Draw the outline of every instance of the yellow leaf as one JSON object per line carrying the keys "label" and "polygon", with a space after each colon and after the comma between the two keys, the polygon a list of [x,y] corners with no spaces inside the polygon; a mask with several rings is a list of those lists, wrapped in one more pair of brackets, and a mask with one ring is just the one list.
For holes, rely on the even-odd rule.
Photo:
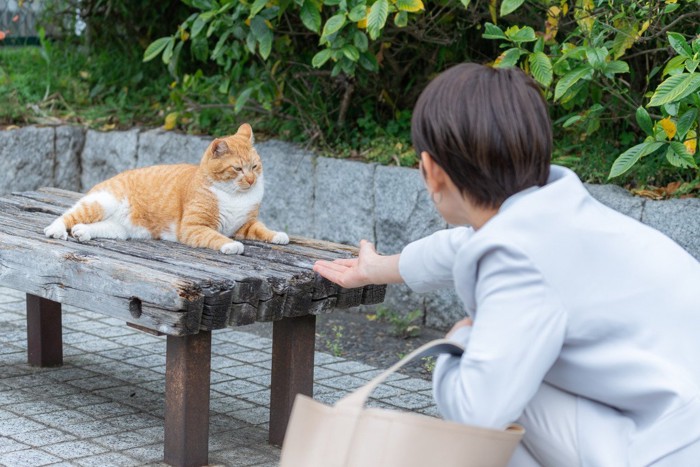
{"label": "yellow leaf", "polygon": [[696,152],[697,148],[697,139],[695,138],[691,138],[693,139],[689,139],[684,142],[684,145],[689,153],[693,156]]}
{"label": "yellow leaf", "polygon": [[180,38],[183,42],[188,40],[190,36],[189,32],[183,29],[181,29],[180,32]]}
{"label": "yellow leaf", "polygon": [[497,0],[489,0],[489,10],[493,24],[497,24]]}
{"label": "yellow leaf", "polygon": [[647,30],[650,25],[650,20],[647,20],[643,22],[641,27],[638,33],[638,36],[636,37],[641,37],[642,34]]}
{"label": "yellow leaf", "polygon": [[367,320],[370,321],[376,321],[377,319],[377,315],[375,314],[367,314],[366,317]]}
{"label": "yellow leaf", "polygon": [[366,14],[364,18],[357,23],[357,27],[360,29],[366,29],[367,27],[367,20],[369,12],[371,8],[370,7],[366,7]]}
{"label": "yellow leaf", "polygon": [[677,130],[676,128],[676,124],[672,121],[670,117],[666,117],[659,122],[669,140],[675,136]]}
{"label": "yellow leaf", "polygon": [[561,13],[561,9],[556,6],[551,6],[548,11],[545,27],[545,33],[544,37],[545,41],[547,41],[555,39],[558,29],[559,21],[559,17]]}
{"label": "yellow leaf", "polygon": [[668,4],[673,4],[677,3],[677,0],[665,0],[665,3]]}
{"label": "yellow leaf", "polygon": [[422,0],[401,0],[403,1],[397,2],[397,6],[400,11],[412,12],[416,12],[423,11],[425,8]]}
{"label": "yellow leaf", "polygon": [[177,122],[178,114],[177,112],[171,112],[173,113],[169,113],[165,118],[165,121],[163,127],[164,130],[173,130],[175,127]]}
{"label": "yellow leaf", "polygon": [[568,14],[569,7],[568,5],[568,1],[566,0],[562,0],[560,4],[562,9],[562,15],[564,15],[564,16]]}

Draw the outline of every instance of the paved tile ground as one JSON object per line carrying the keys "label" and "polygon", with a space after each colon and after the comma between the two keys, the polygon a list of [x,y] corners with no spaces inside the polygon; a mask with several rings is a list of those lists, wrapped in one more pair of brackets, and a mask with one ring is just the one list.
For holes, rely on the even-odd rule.
{"label": "paved tile ground", "polygon": [[[64,365],[59,368],[32,368],[26,362],[26,329],[25,294],[0,287],[0,466],[15,467],[64,466],[162,466],[163,427],[166,337],[156,337],[127,328],[122,321],[73,307],[63,306]],[[271,348],[271,340],[238,330],[229,329],[214,332],[212,341],[210,439],[210,464],[226,466],[277,466],[280,450],[267,444]],[[381,371],[364,364],[316,352],[314,398],[331,404]],[[369,405],[436,415],[429,381],[394,374],[389,382],[378,389]]]}

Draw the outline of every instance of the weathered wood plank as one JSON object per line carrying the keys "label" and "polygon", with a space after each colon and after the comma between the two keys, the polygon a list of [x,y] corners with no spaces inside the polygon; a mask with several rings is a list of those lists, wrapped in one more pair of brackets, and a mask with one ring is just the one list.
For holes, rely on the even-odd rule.
{"label": "weathered wood plank", "polygon": [[[162,241],[126,241],[98,239],[83,244],[71,239],[63,241],[43,238],[43,228],[80,198],[81,194],[53,188],[44,188],[33,192],[15,193],[0,200],[0,230],[7,235],[22,236],[31,240],[38,249],[54,249],[58,246],[65,254],[72,253],[75,258],[99,258],[101,262],[119,264],[123,270],[146,272],[154,276],[176,277],[198,289],[200,303],[197,317],[190,317],[187,324],[179,323],[173,328],[176,332],[164,332],[173,335],[182,335],[184,329],[212,330],[227,326],[327,312],[333,309],[381,302],[384,297],[385,286],[369,286],[362,289],[343,289],[312,272],[313,262],[320,259],[329,260],[352,257],[358,253],[356,247],[292,236],[292,243],[284,246],[244,240],[246,247],[244,255],[222,255],[212,250],[191,248],[177,243]],[[119,297],[101,298],[92,301],[120,300],[123,313],[129,322],[163,332],[160,314],[169,308],[140,296]],[[49,286],[43,287],[51,292],[37,293],[47,298],[78,294],[78,292],[60,292]],[[91,267],[83,263],[83,269],[68,269],[74,273],[88,274]],[[109,282],[107,274],[99,280]],[[193,328],[192,323],[196,318],[200,320]],[[37,284],[29,292],[36,292]]]}
{"label": "weathered wood plank", "polygon": [[[197,284],[167,274],[157,274],[150,268],[111,260],[103,261],[98,256],[81,254],[57,242],[37,247],[37,240],[6,233],[0,226],[0,283],[12,288],[61,303],[98,311],[109,310],[109,314],[133,323],[171,335],[183,335],[197,332],[203,304],[203,297]],[[129,310],[137,300],[140,304],[141,314],[136,319]]]}

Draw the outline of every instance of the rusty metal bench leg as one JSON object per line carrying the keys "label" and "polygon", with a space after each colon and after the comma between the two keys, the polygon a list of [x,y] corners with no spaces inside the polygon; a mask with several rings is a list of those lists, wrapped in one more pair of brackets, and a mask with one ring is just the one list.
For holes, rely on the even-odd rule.
{"label": "rusty metal bench leg", "polygon": [[299,393],[312,397],[313,385],[315,330],[316,315],[307,315],[299,317],[290,318],[274,321],[273,328],[273,335],[270,412],[269,442],[274,445],[282,445],[295,396]]}
{"label": "rusty metal bench leg", "polygon": [[28,362],[31,366],[46,367],[61,366],[63,362],[62,331],[62,325],[61,304],[32,294],[26,294],[27,320],[28,354]]}
{"label": "rusty metal bench leg", "polygon": [[203,466],[208,464],[208,447],[211,350],[211,331],[201,331],[197,334],[181,337],[167,336],[166,371],[165,431],[164,462],[177,467]]}

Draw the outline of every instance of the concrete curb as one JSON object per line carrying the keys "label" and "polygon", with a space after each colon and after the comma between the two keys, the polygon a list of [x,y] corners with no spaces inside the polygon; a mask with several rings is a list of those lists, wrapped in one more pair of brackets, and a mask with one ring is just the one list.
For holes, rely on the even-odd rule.
{"label": "concrete curb", "polygon": [[[417,170],[321,157],[290,143],[270,139],[256,145],[265,165],[266,197],[261,210],[261,218],[273,228],[282,229],[291,234],[308,236],[355,245],[363,238],[373,241],[380,252],[387,254],[399,253],[405,244],[447,226],[431,205]],[[198,163],[211,138],[154,130],[133,129],[106,133],[69,126],[47,127],[31,126],[0,132],[0,194],[50,185],[83,192],[96,183],[126,169],[164,163]],[[696,258],[700,259],[700,199],[682,199],[654,201],[636,197],[615,185],[587,185],[588,190],[599,201],[664,233],[676,241]],[[454,293],[415,294],[403,286],[393,286],[388,289],[386,306],[397,311],[424,310],[424,325],[445,330],[462,315],[461,307]]]}

